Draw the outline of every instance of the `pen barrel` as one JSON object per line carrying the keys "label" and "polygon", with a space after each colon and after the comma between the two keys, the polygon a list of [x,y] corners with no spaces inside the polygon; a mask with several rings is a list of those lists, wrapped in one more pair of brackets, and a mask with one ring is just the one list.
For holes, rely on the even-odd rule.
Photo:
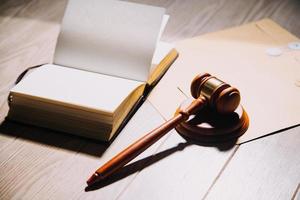
{"label": "pen barrel", "polygon": [[125,165],[140,154],[157,141],[172,129],[178,124],[185,120],[183,116],[184,115],[179,114],[155,129],[150,132],[132,144],[109,161],[106,163],[95,172],[99,175],[99,179],[104,179]]}
{"label": "pen barrel", "polygon": [[121,168],[148,148],[162,137],[172,129],[182,122],[187,120],[191,114],[193,114],[200,110],[207,104],[207,100],[203,97],[198,97],[200,98],[195,99],[191,104],[184,109],[180,110],[176,116],[162,124],[162,125],[153,130],[135,142],[128,147],[98,169],[94,174],[87,182],[89,185],[96,181],[102,180],[109,176],[116,171]]}

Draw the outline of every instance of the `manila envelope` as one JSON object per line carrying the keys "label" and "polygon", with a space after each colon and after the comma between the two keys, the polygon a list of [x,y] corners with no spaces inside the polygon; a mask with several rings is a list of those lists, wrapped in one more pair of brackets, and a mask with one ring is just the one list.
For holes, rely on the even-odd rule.
{"label": "manila envelope", "polygon": [[[202,72],[206,72],[211,74],[239,89],[241,96],[241,102],[248,114],[250,119],[250,124],[246,133],[239,139],[238,143],[245,142],[293,126],[299,125],[300,119],[300,50],[288,48],[288,44],[292,42],[299,42],[300,40],[269,19],[265,19],[260,21],[222,31],[221,31],[177,42],[175,46],[179,53],[179,57],[147,98],[166,120],[171,118],[179,105],[183,101],[190,95],[190,84],[193,78],[198,74]],[[276,48],[281,51],[281,55],[274,56],[267,53],[271,48]]]}

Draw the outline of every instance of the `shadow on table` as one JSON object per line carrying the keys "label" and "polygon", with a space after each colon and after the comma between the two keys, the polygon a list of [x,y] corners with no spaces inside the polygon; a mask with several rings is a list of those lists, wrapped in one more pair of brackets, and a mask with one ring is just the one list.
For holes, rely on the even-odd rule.
{"label": "shadow on table", "polygon": [[102,142],[98,142],[93,140],[83,138],[78,136],[70,135],[56,131],[54,131],[29,125],[27,125],[6,120],[0,126],[0,133],[5,135],[20,138],[37,143],[40,143],[45,145],[54,146],[54,147],[68,150],[87,154],[98,157],[101,157],[106,150],[109,146],[109,143]]}
{"label": "shadow on table", "polygon": [[184,143],[180,143],[176,146],[174,147],[158,153],[147,157],[127,165],[117,171],[106,179],[102,181],[100,181],[91,186],[86,187],[85,190],[86,192],[95,190],[100,189],[120,180],[125,178],[152,165],[153,164],[167,157],[176,152],[184,150],[187,147],[191,145],[196,145],[207,146],[212,147],[213,146],[217,148],[221,151],[226,151],[231,149],[236,144],[236,140],[232,140],[232,141],[220,144],[208,144],[198,143],[194,141],[188,140],[188,141]]}

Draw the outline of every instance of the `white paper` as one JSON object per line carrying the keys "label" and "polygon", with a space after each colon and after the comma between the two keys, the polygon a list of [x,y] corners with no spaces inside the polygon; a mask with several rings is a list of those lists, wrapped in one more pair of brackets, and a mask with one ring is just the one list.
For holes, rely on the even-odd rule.
{"label": "white paper", "polygon": [[95,72],[141,81],[146,81],[151,67],[151,63],[163,17],[165,9],[161,8],[117,1],[81,0],[69,0],[63,21],[60,34],[58,40],[54,58],[54,63],[59,65],[77,68]]}

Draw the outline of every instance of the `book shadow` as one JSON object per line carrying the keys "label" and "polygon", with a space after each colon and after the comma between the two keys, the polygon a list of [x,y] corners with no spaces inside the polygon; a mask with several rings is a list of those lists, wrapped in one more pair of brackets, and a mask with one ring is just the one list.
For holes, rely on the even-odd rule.
{"label": "book shadow", "polygon": [[106,142],[102,142],[77,136],[64,133],[34,126],[15,122],[9,120],[5,120],[0,126],[0,134],[5,135],[12,137],[22,138],[22,139],[36,143],[37,143],[71,151],[78,152],[90,155],[97,157],[101,157],[104,152],[106,151],[110,144],[110,143]]}
{"label": "book shadow", "polygon": [[101,181],[95,183],[94,185],[88,186],[85,189],[86,192],[97,190],[105,187],[123,179],[137,172],[139,172],[161,160],[167,157],[176,152],[184,150],[187,147],[191,145],[197,145],[201,146],[214,147],[218,149],[220,151],[227,151],[233,148],[236,144],[236,139],[223,143],[217,143],[219,144],[213,143],[210,144],[206,143],[207,144],[197,142],[187,138],[186,142],[180,143],[173,147],[158,153],[152,155],[134,162],[127,165],[123,167],[110,176],[108,178]]}

